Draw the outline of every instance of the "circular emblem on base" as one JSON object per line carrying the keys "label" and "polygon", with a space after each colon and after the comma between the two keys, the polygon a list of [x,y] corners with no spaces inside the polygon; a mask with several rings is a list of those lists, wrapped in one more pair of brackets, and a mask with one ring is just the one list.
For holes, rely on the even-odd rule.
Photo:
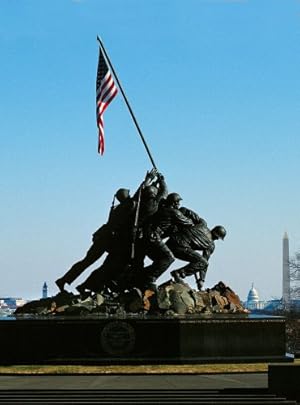
{"label": "circular emblem on base", "polygon": [[114,355],[121,355],[130,353],[133,349],[135,344],[135,332],[133,327],[129,323],[122,321],[114,321],[105,325],[101,333],[101,344],[104,351],[109,354]]}

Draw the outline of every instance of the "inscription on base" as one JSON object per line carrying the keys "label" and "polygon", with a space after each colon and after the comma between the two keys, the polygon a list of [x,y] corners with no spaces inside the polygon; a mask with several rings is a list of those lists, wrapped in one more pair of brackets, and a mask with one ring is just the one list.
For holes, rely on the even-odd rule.
{"label": "inscription on base", "polygon": [[122,355],[130,353],[133,349],[135,344],[135,332],[133,327],[129,323],[122,321],[114,321],[105,325],[101,333],[101,344],[103,349],[107,354],[114,355]]}

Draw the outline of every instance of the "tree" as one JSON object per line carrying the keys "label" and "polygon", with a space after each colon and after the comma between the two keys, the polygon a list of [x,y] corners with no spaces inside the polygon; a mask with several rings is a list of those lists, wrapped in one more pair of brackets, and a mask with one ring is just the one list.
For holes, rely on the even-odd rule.
{"label": "tree", "polygon": [[294,256],[289,260],[290,275],[291,287],[291,299],[300,299],[300,252],[296,252]]}

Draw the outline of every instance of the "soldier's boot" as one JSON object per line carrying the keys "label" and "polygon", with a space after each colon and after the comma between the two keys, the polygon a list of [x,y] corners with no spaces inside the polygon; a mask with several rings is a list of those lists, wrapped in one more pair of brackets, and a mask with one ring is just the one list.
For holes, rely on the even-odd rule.
{"label": "soldier's boot", "polygon": [[207,267],[203,269],[199,270],[199,275],[197,278],[197,273],[195,273],[196,282],[198,290],[201,291],[203,287],[205,280]]}
{"label": "soldier's boot", "polygon": [[86,290],[83,284],[81,284],[77,286],[76,289],[80,294],[81,294],[85,293],[85,289]]}
{"label": "soldier's boot", "polygon": [[179,270],[175,270],[171,272],[171,275],[177,283],[183,282],[183,277],[184,279],[186,275],[183,269],[177,269]]}
{"label": "soldier's boot", "polygon": [[81,300],[85,300],[87,297],[91,296],[91,291],[87,291],[87,290],[83,284],[76,286],[76,290],[79,292]]}
{"label": "soldier's boot", "polygon": [[201,291],[204,284],[204,280],[199,279],[198,278],[196,282],[198,290]]}

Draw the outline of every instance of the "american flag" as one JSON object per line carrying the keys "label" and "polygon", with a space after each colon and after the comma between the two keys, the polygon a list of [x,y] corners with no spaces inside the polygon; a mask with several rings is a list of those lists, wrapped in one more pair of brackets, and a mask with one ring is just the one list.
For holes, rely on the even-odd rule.
{"label": "american flag", "polygon": [[104,127],[103,114],[106,109],[110,103],[116,95],[118,90],[115,84],[112,76],[103,55],[101,48],[99,48],[99,54],[97,74],[96,87],[96,106],[97,126],[99,131],[98,140],[98,152],[102,155],[104,152]]}

